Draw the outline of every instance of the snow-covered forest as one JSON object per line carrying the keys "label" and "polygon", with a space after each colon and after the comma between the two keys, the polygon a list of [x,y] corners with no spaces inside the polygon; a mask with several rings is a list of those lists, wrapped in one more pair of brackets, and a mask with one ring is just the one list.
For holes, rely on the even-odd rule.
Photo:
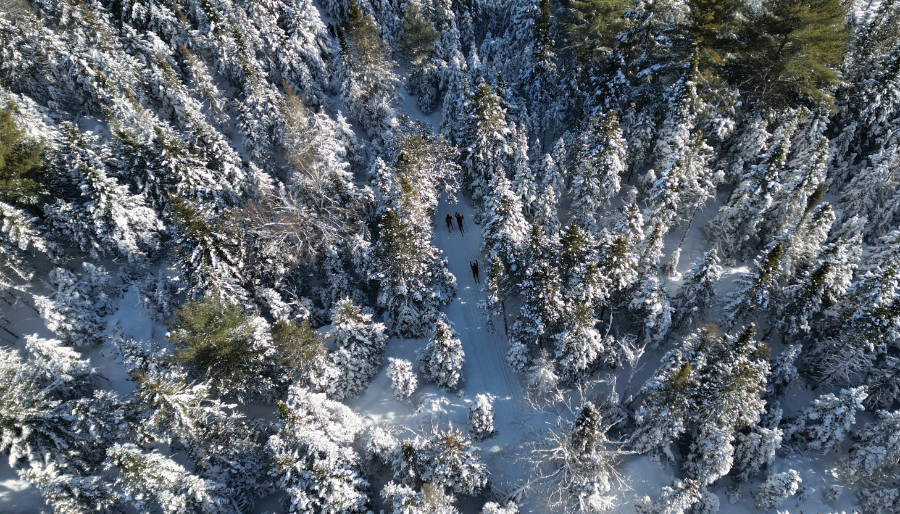
{"label": "snow-covered forest", "polygon": [[900,0],[0,0],[0,513],[552,514],[557,513],[697,514],[758,512],[895,514],[900,512]]}

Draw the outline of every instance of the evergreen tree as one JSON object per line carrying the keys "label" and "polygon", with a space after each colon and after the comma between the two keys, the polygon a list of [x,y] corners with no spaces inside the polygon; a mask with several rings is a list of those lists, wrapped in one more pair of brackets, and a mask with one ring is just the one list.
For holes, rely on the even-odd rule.
{"label": "evergreen tree", "polygon": [[86,262],[82,264],[86,272],[80,277],[62,268],[57,268],[48,272],[49,283],[56,287],[56,292],[49,297],[34,295],[35,306],[49,329],[53,331],[66,343],[77,347],[98,345],[102,340],[103,322],[102,317],[112,313],[114,308],[113,300],[114,290],[111,285],[111,280],[105,270]]}
{"label": "evergreen tree", "polygon": [[829,245],[824,249],[817,259],[819,263],[814,269],[802,272],[794,285],[785,288],[784,295],[789,299],[779,307],[778,327],[786,336],[792,336],[802,332],[808,333],[811,329],[812,317],[836,303],[850,287],[853,272],[860,257],[859,237],[849,241],[843,239],[837,243]]}
{"label": "evergreen tree", "polygon": [[867,395],[865,386],[848,389],[842,389],[839,397],[829,393],[813,401],[796,422],[789,427],[788,431],[792,436],[800,438],[807,442],[809,447],[827,453],[837,444],[843,440],[856,420],[856,413],[864,410],[863,402]]}
{"label": "evergreen tree", "polygon": [[163,372],[148,370],[134,373],[134,378],[138,385],[135,395],[139,400],[137,414],[141,433],[150,440],[167,443],[183,449],[195,466],[195,471],[200,478],[210,480],[221,486],[218,494],[240,509],[244,509],[253,504],[254,497],[264,494],[269,480],[265,476],[266,468],[263,462],[261,444],[257,441],[261,433],[258,428],[244,420],[242,415],[233,411],[234,405],[228,405],[214,398],[209,383],[188,383],[186,374],[180,371]]}
{"label": "evergreen tree", "polygon": [[892,356],[885,356],[883,361],[880,366],[875,367],[870,371],[867,379],[868,395],[864,403],[869,410],[890,408],[900,397],[900,363],[900,359]]}
{"label": "evergreen tree", "polygon": [[480,394],[477,395],[474,403],[470,406],[468,416],[468,434],[476,442],[482,441],[495,435],[497,432],[494,426],[494,418],[493,407],[491,404],[491,399],[488,395]]}
{"label": "evergreen tree", "polygon": [[505,317],[505,299],[511,294],[513,285],[522,272],[521,249],[529,230],[528,223],[524,218],[522,205],[503,172],[493,178],[485,197],[482,250],[487,254],[492,264],[487,268],[485,289],[492,292],[484,302],[484,307],[490,316]]}
{"label": "evergreen tree", "polygon": [[107,469],[115,469],[119,472],[115,482],[123,491],[123,499],[131,504],[136,510],[145,511],[158,510],[167,514],[190,511],[207,513],[220,512],[238,512],[233,505],[220,495],[222,486],[213,481],[202,479],[191,473],[171,459],[157,453],[144,454],[136,445],[128,443],[115,445],[109,449]]}
{"label": "evergreen tree", "polygon": [[787,472],[781,473],[773,473],[767,479],[754,493],[756,507],[761,510],[767,512],[778,508],[784,500],[798,491],[799,485],[802,481],[798,472],[794,470],[788,470]]}
{"label": "evergreen tree", "polygon": [[689,509],[700,501],[702,496],[702,486],[698,481],[690,479],[682,480],[676,479],[672,487],[663,487],[661,496],[656,502],[652,502],[648,496],[636,498],[635,507],[638,514],[685,514]]}
{"label": "evergreen tree", "polygon": [[37,203],[44,190],[42,182],[43,147],[40,143],[30,140],[25,136],[25,132],[19,128],[13,117],[16,108],[15,104],[11,103],[4,107],[0,107],[0,201],[11,204],[29,205]]}
{"label": "evergreen tree", "polygon": [[510,346],[508,357],[511,367],[523,372],[529,363],[531,351],[549,341],[565,310],[560,273],[555,263],[556,258],[555,245],[546,239],[540,225],[534,223],[524,254],[524,262],[523,277],[519,287],[522,306],[510,333]]}
{"label": "evergreen tree", "polygon": [[[540,165],[540,170],[542,179],[540,191],[536,201],[534,219],[550,237],[554,237],[559,233],[560,225],[558,214],[561,184],[560,171],[557,164],[551,155],[545,154]],[[560,185],[555,184],[559,181]]]}
{"label": "evergreen tree", "polygon": [[363,392],[377,372],[384,357],[387,338],[384,324],[372,322],[372,314],[365,314],[350,299],[343,299],[336,304],[332,312],[333,338],[335,349],[331,356],[331,360],[340,373],[341,380],[329,388],[329,394],[338,399],[352,398]]}
{"label": "evergreen tree", "polygon": [[837,0],[823,0],[812,3],[804,3],[797,0],[767,0],[758,5],[748,4],[745,12],[746,20],[739,29],[741,45],[732,70],[734,82],[753,97],[777,107],[795,105],[801,101],[829,104],[832,100],[829,90],[837,81],[840,61],[850,39],[850,34],[844,23],[846,16],[846,6]]}
{"label": "evergreen tree", "polygon": [[216,392],[220,394],[234,394],[240,397],[271,394],[276,385],[269,360],[276,354],[271,341],[268,323],[256,313],[248,313],[241,307],[230,303],[215,295],[211,295],[201,300],[191,300],[176,311],[176,318],[170,323],[167,338],[176,348],[176,356],[180,362],[191,365],[199,373],[208,377]]}
{"label": "evergreen tree", "polygon": [[495,177],[505,174],[504,161],[512,152],[512,145],[508,139],[512,133],[499,97],[487,82],[481,81],[473,93],[465,117],[464,139],[465,143],[462,153],[463,170],[473,198],[477,203],[489,194],[489,185]]}
{"label": "evergreen tree", "polygon": [[624,32],[630,23],[624,14],[631,5],[627,2],[616,0],[573,0],[565,3],[567,11],[563,27],[564,47],[574,54],[578,64],[584,69],[589,69],[612,53],[617,44],[616,36]]}
{"label": "evergreen tree", "polygon": [[685,278],[682,286],[674,300],[674,312],[672,318],[672,327],[677,330],[688,328],[694,323],[701,320],[713,303],[716,297],[716,284],[723,273],[723,269],[719,262],[717,251],[713,249],[698,258],[694,265]]}
{"label": "evergreen tree", "polygon": [[773,300],[778,293],[786,262],[786,244],[782,239],[768,245],[754,262],[751,273],[742,274],[740,279],[734,281],[740,286],[736,291],[728,295],[729,301],[724,308],[724,320],[726,325],[731,327],[750,313],[761,315],[773,306]]}
{"label": "evergreen tree", "polygon": [[460,383],[465,354],[462,349],[462,345],[446,316],[442,314],[435,324],[434,332],[428,344],[418,352],[417,365],[419,373],[436,383],[440,387],[449,391],[457,390]]}
{"label": "evergreen tree", "polygon": [[481,458],[479,449],[461,431],[451,428],[445,430],[433,426],[431,432],[421,439],[417,439],[415,444],[416,460],[419,467],[418,474],[423,481],[446,487],[458,494],[473,495],[488,484],[488,470]]}
{"label": "evergreen tree", "polygon": [[269,438],[266,448],[276,464],[271,472],[277,481],[277,485],[288,493],[290,499],[289,512],[308,514],[318,513],[327,514],[349,513],[364,514],[372,511],[366,494],[369,486],[359,468],[359,457],[352,447],[363,429],[363,421],[346,406],[328,399],[322,394],[315,394],[297,386],[291,386],[286,402],[278,405],[279,432]]}
{"label": "evergreen tree", "polygon": [[513,157],[512,181],[511,188],[518,197],[523,209],[523,213],[527,215],[534,215],[538,201],[539,192],[537,179],[534,173],[534,168],[529,161],[528,133],[524,125],[520,123],[517,133],[517,137],[515,149]]}
{"label": "evergreen tree", "polygon": [[410,66],[410,73],[406,86],[408,91],[416,97],[417,106],[425,113],[430,113],[436,108],[440,99],[440,73],[439,64],[436,59],[436,46],[439,36],[431,19],[426,14],[418,2],[408,2],[399,30],[399,50]]}
{"label": "evergreen tree", "polygon": [[411,362],[401,359],[389,358],[390,363],[388,369],[388,373],[391,380],[392,389],[395,400],[400,401],[408,400],[415,391],[418,385],[418,379],[413,371]]}
{"label": "evergreen tree", "polygon": [[849,452],[849,456],[842,461],[840,468],[842,476],[850,483],[863,479],[876,479],[882,476],[890,476],[900,463],[900,411],[879,411],[877,421],[868,424],[861,430],[852,434],[855,443]]}
{"label": "evergreen tree", "polygon": [[626,145],[615,113],[611,111],[599,117],[591,118],[578,140],[576,164],[572,172],[572,215],[581,227],[595,236],[599,235],[599,225],[597,217],[619,191],[622,174],[625,170],[627,155]]}
{"label": "evergreen tree", "polygon": [[346,22],[342,28],[343,39],[342,52],[344,57],[342,92],[344,103],[351,118],[359,122],[372,138],[379,140],[389,127],[394,124],[398,79],[392,70],[393,64],[389,59],[389,50],[381,39],[374,21],[369,15],[364,13],[355,0],[348,0]]}

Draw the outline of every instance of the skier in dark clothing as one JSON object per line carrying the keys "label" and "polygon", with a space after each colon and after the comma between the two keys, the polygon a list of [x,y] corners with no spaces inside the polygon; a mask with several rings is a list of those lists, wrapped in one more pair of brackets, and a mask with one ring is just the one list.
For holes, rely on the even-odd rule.
{"label": "skier in dark clothing", "polygon": [[452,232],[452,219],[451,215],[447,214],[445,220],[448,227],[448,231],[451,232]]}
{"label": "skier in dark clothing", "polygon": [[455,215],[457,222],[458,227],[461,233],[464,235],[463,222],[464,217],[457,212]]}
{"label": "skier in dark clothing", "polygon": [[469,264],[472,270],[473,276],[474,279],[476,283],[480,283],[479,276],[479,270],[477,261],[475,261]]}

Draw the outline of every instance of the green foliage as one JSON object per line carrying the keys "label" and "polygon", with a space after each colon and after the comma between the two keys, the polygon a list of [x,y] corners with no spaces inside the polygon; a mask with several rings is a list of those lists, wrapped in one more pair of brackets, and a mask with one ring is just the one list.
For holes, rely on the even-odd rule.
{"label": "green foliage", "polygon": [[586,67],[600,60],[612,52],[616,45],[616,37],[627,29],[629,22],[624,16],[625,10],[632,7],[632,3],[625,0],[569,0],[563,3],[567,7],[562,29],[564,53],[569,53],[574,56],[577,63]]}
{"label": "green foliage", "polygon": [[686,34],[699,53],[699,65],[700,71],[704,76],[708,75],[707,71],[711,69],[717,71],[724,64],[730,49],[734,48],[736,32],[738,27],[737,16],[743,2],[739,0],[688,0],[689,18]]}
{"label": "green foliage", "polygon": [[417,2],[410,2],[400,26],[400,34],[399,49],[402,56],[414,67],[420,67],[434,52],[436,42],[439,36],[432,21],[422,11]]}
{"label": "green foliage", "polygon": [[23,131],[18,128],[13,118],[16,107],[11,101],[5,108],[0,107],[0,201],[18,204],[36,204],[43,193],[42,178],[42,160],[43,148],[41,144],[26,140]]}
{"label": "green foliage", "polygon": [[378,65],[388,58],[389,50],[380,37],[378,30],[370,16],[364,14],[355,0],[350,0],[347,12],[347,20],[343,28],[345,39],[347,44],[346,51],[350,66],[355,69],[362,70]]}
{"label": "green foliage", "polygon": [[793,106],[801,102],[830,105],[833,101],[830,90],[838,80],[838,69],[852,34],[844,24],[847,7],[841,0],[764,0],[761,9],[750,8],[740,33],[741,44],[730,78],[752,97],[778,107]]}
{"label": "green foliage", "polygon": [[166,337],[176,346],[176,357],[180,362],[190,365],[225,386],[242,384],[246,379],[255,377],[263,363],[263,351],[255,344],[257,328],[254,324],[255,313],[247,313],[239,306],[228,303],[215,294],[210,294],[203,299],[189,301],[180,309],[176,311],[176,319],[168,325],[170,331]]}
{"label": "green foliage", "polygon": [[272,325],[272,341],[277,351],[279,360],[293,373],[306,374],[320,358],[325,356],[324,342],[320,335],[316,333],[308,319],[298,324],[291,320],[281,320]]}

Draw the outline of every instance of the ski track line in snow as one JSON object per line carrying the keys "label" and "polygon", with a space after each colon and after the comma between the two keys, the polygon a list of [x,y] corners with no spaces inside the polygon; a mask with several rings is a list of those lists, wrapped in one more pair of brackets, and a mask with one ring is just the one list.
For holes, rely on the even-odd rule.
{"label": "ski track line in snow", "polygon": [[[478,258],[482,285],[487,264],[480,251],[482,238],[480,227],[471,222],[474,212],[466,197],[459,195],[457,204],[449,204],[442,199],[435,217],[435,245],[443,251],[450,270],[457,279],[459,290],[457,297],[444,310],[460,337],[465,354],[465,389],[471,391],[484,391],[494,396],[495,423],[498,430],[515,430],[513,422],[524,401],[523,389],[518,378],[506,362],[507,341],[502,332],[502,320],[496,320],[498,332],[491,334],[487,328],[487,319],[478,304],[482,297],[481,285],[474,282],[469,263]],[[448,233],[444,219],[446,215],[460,212],[465,218],[465,235],[461,235],[454,221],[453,233]]]}

